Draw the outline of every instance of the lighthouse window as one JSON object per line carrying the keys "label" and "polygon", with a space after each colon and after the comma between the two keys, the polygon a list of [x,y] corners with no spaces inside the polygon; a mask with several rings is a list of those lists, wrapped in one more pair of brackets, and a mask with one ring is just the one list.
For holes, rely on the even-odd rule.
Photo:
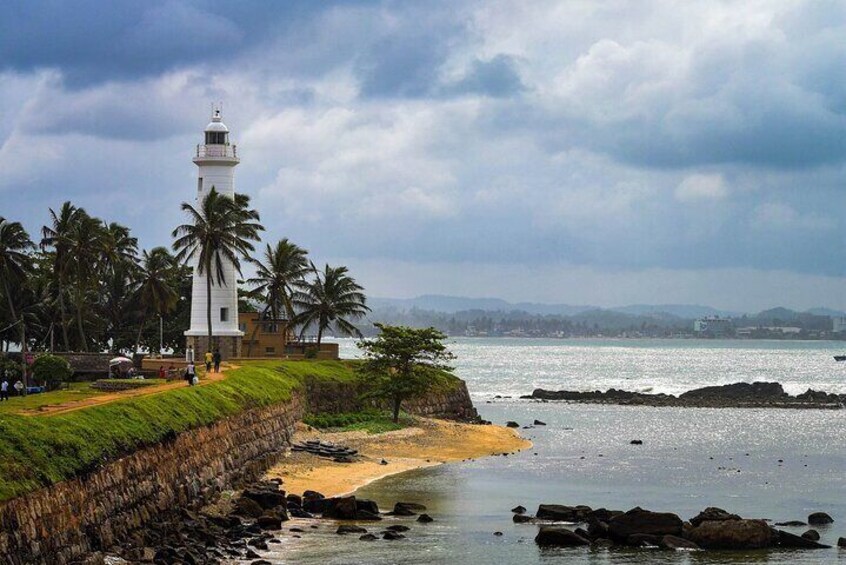
{"label": "lighthouse window", "polygon": [[226,132],[206,132],[205,135],[207,145],[214,144],[226,144]]}
{"label": "lighthouse window", "polygon": [[229,308],[228,308],[222,307],[224,308],[220,308],[220,321],[223,322],[227,322],[229,318]]}
{"label": "lighthouse window", "polygon": [[201,192],[202,190],[203,183],[203,179],[204,178],[200,177],[198,179],[198,192]]}

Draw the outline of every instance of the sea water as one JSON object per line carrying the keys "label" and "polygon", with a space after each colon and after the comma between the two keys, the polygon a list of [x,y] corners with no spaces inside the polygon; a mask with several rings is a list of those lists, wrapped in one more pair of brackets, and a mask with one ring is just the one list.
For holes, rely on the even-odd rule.
{"label": "sea water", "polygon": [[[746,517],[770,518],[774,521],[803,520],[813,511],[828,511],[836,523],[818,528],[823,542],[832,545],[846,532],[846,410],[694,409],[541,403],[516,398],[537,388],[588,390],[622,389],[674,393],[708,385],[760,380],[779,381],[794,395],[809,388],[846,393],[846,364],[836,363],[832,357],[846,348],[835,342],[459,339],[451,342],[457,373],[465,379],[481,416],[500,424],[512,419],[526,426],[538,418],[548,425],[520,430],[535,446],[516,455],[493,457],[410,472],[376,481],[356,493],[388,509],[396,500],[423,502],[436,522],[421,525],[408,518],[386,521],[373,528],[376,532],[393,522],[412,526],[406,540],[365,542],[354,536],[339,536],[325,524],[291,543],[289,537],[268,558],[279,563],[512,563],[525,564],[566,563],[585,564],[846,563],[846,551],[835,548],[825,550],[685,553],[642,549],[541,549],[532,542],[538,526],[512,523],[510,508],[522,504],[533,514],[539,503],[578,504],[624,510],[635,507],[674,512],[686,520],[708,506],[717,506]],[[341,348],[347,358],[357,354],[352,342],[345,342]],[[808,528],[784,528],[798,534]],[[632,439],[641,439],[644,445],[630,445]]]}

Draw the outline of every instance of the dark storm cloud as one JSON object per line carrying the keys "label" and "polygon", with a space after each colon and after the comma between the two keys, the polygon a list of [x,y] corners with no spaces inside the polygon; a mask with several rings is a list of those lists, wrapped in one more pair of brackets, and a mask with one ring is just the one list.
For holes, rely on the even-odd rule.
{"label": "dark storm cloud", "polygon": [[494,97],[505,97],[517,94],[526,88],[522,82],[518,72],[515,58],[508,55],[500,54],[488,60],[474,60],[467,73],[457,83],[445,86],[444,91],[448,93],[469,94],[479,94]]}
{"label": "dark storm cloud", "polygon": [[281,2],[203,2],[168,0],[141,2],[122,0],[114,2],[95,0],[33,2],[26,0],[12,0],[4,3],[0,18],[0,69],[23,71],[47,68],[59,69],[69,86],[80,87],[111,80],[133,80],[157,74],[185,65],[207,62],[227,62],[241,55],[244,49],[268,38],[269,34],[282,32],[323,7],[307,1]]}

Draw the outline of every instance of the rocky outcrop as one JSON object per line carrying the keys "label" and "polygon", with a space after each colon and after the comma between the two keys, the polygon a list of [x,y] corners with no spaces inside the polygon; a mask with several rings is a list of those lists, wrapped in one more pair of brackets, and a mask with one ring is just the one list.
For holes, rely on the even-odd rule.
{"label": "rocky outcrop", "polygon": [[773,533],[767,523],[762,520],[742,520],[733,520],[704,521],[689,531],[686,537],[701,547],[708,549],[723,549],[730,550],[767,548],[773,545]]}
{"label": "rocky outcrop", "polygon": [[638,507],[613,517],[608,523],[609,531],[611,538],[625,543],[632,534],[645,534],[663,537],[665,535],[681,536],[683,528],[683,523],[680,517],[675,514],[654,512],[642,509]]}
{"label": "rocky outcrop", "polygon": [[[685,551],[706,550],[752,550],[776,547],[799,549],[817,549],[831,547],[819,542],[820,537],[818,532],[811,530],[800,536],[771,527],[766,520],[746,519],[716,507],[708,507],[688,522],[683,522],[678,515],[666,512],[654,512],[637,507],[625,512],[602,509],[594,510],[585,505],[573,506],[541,504],[535,517],[514,513],[514,522],[521,524],[535,523],[541,525],[536,541],[538,545],[553,546],[573,546],[586,545],[583,541],[595,546],[616,544],[634,547],[652,547]],[[575,525],[587,523],[587,530],[580,527],[574,529],[557,526],[547,526],[549,520],[570,522]]]}
{"label": "rocky outcrop", "polygon": [[520,398],[549,401],[554,400],[585,403],[683,407],[748,408],[778,408],[841,409],[846,403],[846,395],[840,395],[811,390],[796,396],[788,395],[779,383],[771,382],[756,382],[752,383],[735,383],[726,385],[705,387],[689,391],[677,396],[660,393],[652,394],[610,389],[604,392],[598,391],[587,392],[562,390],[552,391],[537,389],[530,395],[525,395]]}

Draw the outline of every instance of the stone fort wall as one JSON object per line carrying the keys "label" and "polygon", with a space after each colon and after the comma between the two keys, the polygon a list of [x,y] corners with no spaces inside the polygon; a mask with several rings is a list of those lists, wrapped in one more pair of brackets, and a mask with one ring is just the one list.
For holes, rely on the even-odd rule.
{"label": "stone fort wall", "polygon": [[[249,410],[213,424],[181,433],[165,441],[139,450],[88,473],[0,504],[0,561],[14,565],[34,564],[65,565],[88,553],[108,548],[127,538],[131,532],[169,512],[176,512],[182,508],[198,508],[211,501],[222,491],[236,488],[259,478],[290,446],[294,425],[306,411],[344,411],[357,409],[354,387],[346,386],[312,386],[294,396],[290,402]],[[454,391],[422,398],[411,403],[405,408],[421,415],[466,419],[477,416],[463,382]]]}

